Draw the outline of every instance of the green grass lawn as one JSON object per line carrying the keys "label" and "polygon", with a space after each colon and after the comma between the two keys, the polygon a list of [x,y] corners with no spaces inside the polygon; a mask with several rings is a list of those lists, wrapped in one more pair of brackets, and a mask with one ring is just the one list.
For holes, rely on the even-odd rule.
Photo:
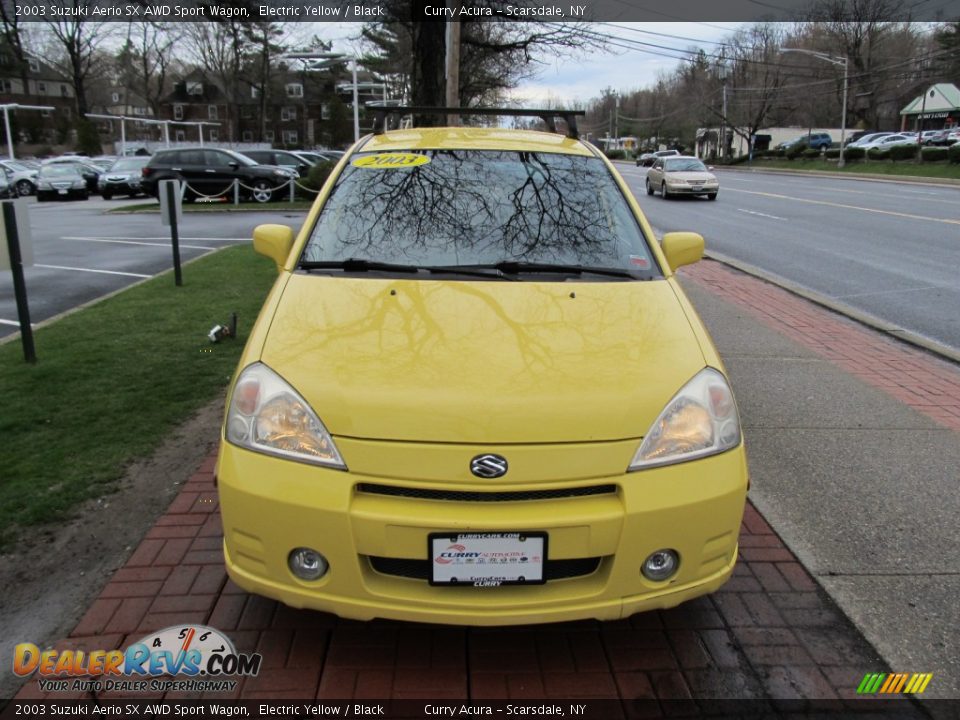
{"label": "green grass lawn", "polygon": [[806,159],[793,160],[758,158],[750,165],[741,162],[738,167],[785,169],[804,171],[820,171],[848,173],[878,174],[896,176],[913,176],[935,178],[947,178],[960,179],[960,164],[951,164],[943,161],[920,163],[909,161],[848,161],[843,169],[838,168],[836,160]]}
{"label": "green grass lawn", "polygon": [[[182,205],[183,212],[191,213],[196,212],[263,212],[292,210],[303,211],[309,210],[313,204],[313,200],[296,200],[292,203],[285,200],[277,202],[269,203],[245,202],[235,206],[232,202],[204,203],[186,203]],[[154,201],[122,206],[110,209],[108,213],[159,213],[160,209],[159,203]]]}
{"label": "green grass lawn", "polygon": [[[172,273],[157,277],[34,332],[38,362],[32,366],[24,362],[19,340],[0,345],[0,385],[3,389],[0,438],[0,549],[12,542],[23,527],[64,518],[79,501],[109,492],[130,462],[151,453],[174,427],[219,394],[229,382],[249,330],[276,275],[275,265],[246,246],[231,247],[183,266],[183,287],[174,287]],[[214,324],[228,321],[232,311],[238,313],[238,338],[212,345],[205,335]]]}

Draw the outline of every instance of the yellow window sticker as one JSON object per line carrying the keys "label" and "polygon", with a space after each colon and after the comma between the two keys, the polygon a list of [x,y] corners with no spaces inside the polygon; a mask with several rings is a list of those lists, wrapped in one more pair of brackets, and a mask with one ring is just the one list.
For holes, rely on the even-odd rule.
{"label": "yellow window sticker", "polygon": [[414,153],[379,153],[356,158],[350,163],[354,166],[366,168],[379,169],[394,169],[412,167],[423,165],[431,161],[427,155]]}

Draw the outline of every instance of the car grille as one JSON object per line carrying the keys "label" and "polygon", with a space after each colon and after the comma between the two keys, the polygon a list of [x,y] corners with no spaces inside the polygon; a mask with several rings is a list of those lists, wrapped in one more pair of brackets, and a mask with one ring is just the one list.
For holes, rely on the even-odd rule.
{"label": "car grille", "polygon": [[[382,574],[419,580],[428,580],[430,576],[430,560],[403,559],[368,556],[371,567],[375,571]],[[599,568],[602,558],[598,557],[555,560],[547,560],[544,567],[544,577],[546,581],[585,576],[593,573]]]}
{"label": "car grille", "polygon": [[356,486],[357,492],[407,498],[459,502],[499,502],[532,501],[583,497],[616,493],[616,486],[612,484],[584,487],[522,491],[454,491],[394,486],[368,483],[361,483]]}

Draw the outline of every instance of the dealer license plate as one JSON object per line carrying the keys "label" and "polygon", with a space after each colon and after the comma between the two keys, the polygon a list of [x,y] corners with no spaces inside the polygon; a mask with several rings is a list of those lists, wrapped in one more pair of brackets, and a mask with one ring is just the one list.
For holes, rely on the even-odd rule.
{"label": "dealer license plate", "polygon": [[67,195],[68,193],[68,191],[64,189],[59,189],[58,192],[58,194],[63,195]]}
{"label": "dealer license plate", "polygon": [[547,548],[547,534],[542,532],[482,532],[478,533],[434,533],[429,535],[428,545],[431,561],[430,585],[439,585],[487,587],[522,584],[541,584],[545,582],[544,576]]}
{"label": "dealer license plate", "polygon": [[698,192],[702,190],[704,188],[701,186],[692,186],[692,190],[696,192]]}

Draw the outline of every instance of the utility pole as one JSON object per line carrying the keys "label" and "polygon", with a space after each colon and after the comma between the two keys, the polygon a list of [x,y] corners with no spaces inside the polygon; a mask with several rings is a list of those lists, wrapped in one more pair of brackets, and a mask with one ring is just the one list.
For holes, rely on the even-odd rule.
{"label": "utility pole", "polygon": [[619,149],[619,109],[620,101],[619,92],[615,96],[614,125],[614,141],[617,146],[616,150]]}
{"label": "utility pole", "polygon": [[845,165],[844,146],[845,142],[846,122],[847,104],[849,77],[848,71],[849,61],[848,56],[836,57],[820,52],[796,48],[781,48],[781,53],[787,53],[792,52],[805,54],[830,63],[836,65],[842,65],[844,69],[843,79],[841,133],[840,148],[838,162],[838,168],[843,168]]}
{"label": "utility pole", "polygon": [[[459,107],[460,103],[459,94],[460,39],[461,25],[459,21],[448,21],[446,25],[446,36],[445,40],[446,54],[446,106],[453,108]],[[450,126],[460,125],[460,115],[449,115],[446,122]],[[451,7],[456,11],[458,7],[457,0],[451,1]]]}
{"label": "utility pole", "polygon": [[725,53],[725,46],[722,45],[719,69],[719,74],[722,84],[722,111],[720,135],[718,140],[720,147],[718,148],[721,161],[725,160],[727,145],[726,139],[727,131],[726,127],[727,123],[727,67]]}

